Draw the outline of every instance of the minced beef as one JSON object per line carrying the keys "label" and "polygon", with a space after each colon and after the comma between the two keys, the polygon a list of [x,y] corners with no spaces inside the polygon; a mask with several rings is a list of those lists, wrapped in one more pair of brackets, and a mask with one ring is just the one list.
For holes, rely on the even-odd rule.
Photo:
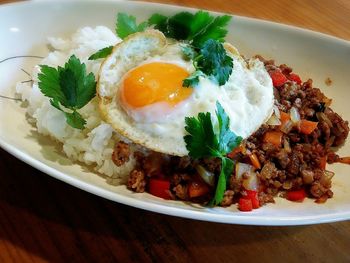
{"label": "minced beef", "polygon": [[[262,168],[255,170],[260,183],[258,194],[260,205],[274,201],[274,197],[279,194],[285,196],[286,192],[300,189],[304,189],[309,197],[315,198],[317,203],[322,203],[333,196],[331,179],[333,174],[325,170],[325,163],[341,162],[350,163],[350,158],[340,158],[331,147],[336,147],[344,144],[349,132],[349,124],[330,108],[331,101],[317,88],[313,88],[313,83],[311,79],[299,84],[295,81],[288,80],[285,84],[279,87],[274,87],[275,105],[279,110],[288,113],[293,106],[299,112],[300,118],[318,123],[316,128],[308,135],[301,133],[299,125],[294,124],[292,129],[283,133],[281,146],[279,147],[264,141],[264,135],[270,131],[279,131],[280,127],[263,124],[254,134],[242,142],[244,150],[232,156],[227,155],[236,162],[250,163],[249,155],[255,154]],[[128,182],[128,188],[137,192],[145,191],[150,176],[166,178],[170,181],[170,190],[173,197],[182,200],[208,202],[208,192],[205,198],[190,199],[188,192],[192,181],[199,178],[197,169],[199,165],[208,172],[215,175],[216,181],[220,173],[221,165],[220,159],[213,158],[194,160],[189,157],[176,157],[152,152],[149,156],[136,152],[137,170],[131,171]],[[238,201],[243,188],[242,180],[235,177],[235,170],[229,179],[221,206],[228,206]],[[263,62],[268,72],[280,71],[288,77],[294,71],[286,65],[276,66],[273,60],[266,60],[260,56],[255,56]],[[127,146],[117,144],[113,160],[118,164],[128,159]],[[215,193],[215,185],[209,185],[211,196]]]}
{"label": "minced beef", "polygon": [[130,155],[130,151],[129,144],[126,143],[122,141],[120,141],[116,143],[112,156],[112,160],[115,164],[117,166],[121,166],[125,163],[129,161]]}

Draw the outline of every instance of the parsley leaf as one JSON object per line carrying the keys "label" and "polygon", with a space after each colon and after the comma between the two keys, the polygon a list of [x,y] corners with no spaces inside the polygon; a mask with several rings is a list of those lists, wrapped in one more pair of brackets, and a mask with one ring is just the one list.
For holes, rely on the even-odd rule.
{"label": "parsley leaf", "polygon": [[224,157],[222,158],[221,159],[221,169],[214,197],[209,203],[209,206],[215,206],[220,204],[223,199],[223,197],[227,187],[227,182],[228,182],[233,170],[234,166],[234,164],[232,160],[228,158]]}
{"label": "parsley leaf", "polygon": [[99,50],[95,53],[91,55],[88,59],[89,60],[96,60],[101,58],[105,58],[112,53],[113,47],[114,46],[109,46],[104,48],[103,48]]}
{"label": "parsley leaf", "polygon": [[[222,44],[222,43],[212,39],[208,39],[199,50],[196,57],[193,59],[194,65],[197,71],[202,71],[206,75],[210,77],[217,83],[221,86],[227,82],[232,71],[233,66],[233,62],[231,57],[227,55],[226,51]],[[198,84],[194,81],[190,81],[195,77],[191,75],[189,78],[184,81],[184,84],[190,83]],[[190,51],[185,51],[188,53]]]}
{"label": "parsley leaf", "polygon": [[138,25],[136,23],[136,17],[123,13],[118,13],[117,18],[116,28],[116,32],[119,37],[123,39],[129,35],[137,32],[141,32],[145,30],[149,25],[148,22],[144,22]]}
{"label": "parsley leaf", "polygon": [[188,45],[185,45],[181,46],[184,58],[187,60],[194,60],[195,57],[199,55],[198,54],[192,46]]}
{"label": "parsley leaf", "polygon": [[214,205],[220,204],[223,198],[227,183],[232,173],[234,165],[233,161],[226,157],[226,155],[239,145],[243,141],[241,137],[236,135],[229,129],[230,119],[219,102],[215,104],[217,105],[216,115],[218,123],[218,127],[214,128],[211,118],[211,114],[209,112],[205,113],[199,113],[197,118],[193,117],[186,117],[185,120],[186,125],[185,129],[189,134],[184,137],[186,147],[189,152],[189,156],[196,159],[203,158],[221,158],[221,169],[214,197],[209,204]]}
{"label": "parsley leaf", "polygon": [[159,30],[163,32],[167,37],[171,38],[175,38],[177,40],[186,40],[190,42],[197,47],[200,47],[203,43],[209,39],[213,39],[222,42],[227,34],[227,30],[225,28],[230,20],[231,20],[231,16],[225,15],[216,17],[212,16],[207,12],[201,10],[193,14],[189,12],[182,12],[170,17],[162,16],[164,15],[156,14],[152,15],[148,21],[148,25],[154,25],[154,28]]}
{"label": "parsley leaf", "polygon": [[50,102],[52,106],[64,112],[66,117],[67,123],[74,128],[83,129],[86,122],[77,111],[79,109],[86,105],[96,94],[96,82],[93,73],[86,74],[86,67],[84,63],[81,63],[79,59],[74,55],[72,55],[64,66],[64,67],[53,68],[46,65],[40,65],[41,73],[38,74],[39,84],[39,88],[44,95],[50,98]]}
{"label": "parsley leaf", "polygon": [[196,46],[200,46],[210,39],[216,40],[220,42],[224,42],[224,38],[226,37],[228,31],[225,27],[227,26],[231,19],[231,16],[225,15],[223,16],[219,16],[214,19],[213,17],[210,17],[212,20],[205,29],[198,33],[193,39],[193,45]]}
{"label": "parsley leaf", "polygon": [[206,75],[202,72],[203,71],[197,70],[196,71],[192,73],[189,77],[183,80],[183,87],[196,87],[199,82],[199,77],[204,76]]}
{"label": "parsley leaf", "polygon": [[64,112],[66,119],[67,123],[74,128],[79,129],[83,129],[86,123],[86,122],[83,118],[77,111],[74,111],[71,113]]}
{"label": "parsley leaf", "polygon": [[218,142],[216,137],[214,133],[214,129],[211,120],[211,115],[208,111],[207,113],[199,113],[197,119],[194,117],[186,117],[185,120],[186,125],[185,129],[189,134],[184,137],[185,142],[190,156],[197,159],[204,157],[209,157],[213,156],[214,152],[211,152],[218,148]]}
{"label": "parsley leaf", "polygon": [[197,61],[197,65],[206,75],[211,76],[217,81],[219,85],[224,85],[228,79],[232,71],[233,63],[231,57],[227,55],[226,51],[221,43],[212,39],[210,39],[205,42],[203,46],[200,50],[201,58]]}
{"label": "parsley leaf", "polygon": [[230,125],[230,120],[228,116],[219,102],[217,102],[216,105],[217,109],[216,113],[218,121],[219,129],[218,140],[219,142],[218,149],[221,154],[224,155],[232,151],[232,149],[238,146],[241,142],[242,138],[238,136],[237,136],[231,131],[229,127]]}

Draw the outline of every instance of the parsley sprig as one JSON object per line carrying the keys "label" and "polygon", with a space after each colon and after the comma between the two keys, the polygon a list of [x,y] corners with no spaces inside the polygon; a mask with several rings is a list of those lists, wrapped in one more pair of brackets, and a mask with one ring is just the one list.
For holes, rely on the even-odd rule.
{"label": "parsley sprig", "polygon": [[233,170],[234,164],[232,160],[225,156],[229,153],[241,143],[242,138],[230,130],[230,119],[219,102],[215,104],[217,108],[216,113],[218,124],[216,130],[211,119],[211,115],[209,112],[205,113],[202,112],[198,114],[197,118],[193,117],[186,117],[185,120],[186,125],[185,130],[189,133],[184,138],[189,155],[190,156],[195,159],[204,158],[221,158],[221,171],[218,180],[214,197],[209,204],[214,206],[220,204],[223,198],[228,182]]}
{"label": "parsley sprig", "polygon": [[216,17],[212,16],[207,12],[201,10],[194,14],[187,12],[181,12],[173,16],[169,17],[164,16],[159,14],[152,15],[148,21],[149,25],[153,25],[155,29],[162,31],[167,37],[176,39],[177,40],[185,40],[190,42],[193,46],[200,47],[208,40],[211,39],[223,42],[227,32],[226,28],[225,28],[231,19],[231,16],[225,15]]}
{"label": "parsley sprig", "polygon": [[88,59],[89,60],[96,60],[101,58],[105,58],[112,53],[113,47],[114,46],[109,46],[104,48],[103,48],[99,50],[95,53],[91,55]]}
{"label": "parsley sprig", "polygon": [[207,76],[220,86],[225,84],[228,80],[232,71],[233,66],[233,62],[232,57],[228,56],[222,44],[218,40],[209,39],[203,44],[201,48],[197,48],[193,46],[184,46],[183,49],[184,54],[192,60],[196,71],[183,81],[183,86],[188,87],[195,87],[199,82],[199,76]]}
{"label": "parsley sprig", "polygon": [[[187,12],[182,12],[168,17],[157,13],[152,15],[147,21],[137,24],[136,17],[123,13],[118,13],[117,17],[116,30],[117,35],[123,39],[131,34],[144,31],[147,27],[153,27],[164,33],[166,37],[173,38],[180,41],[184,41],[189,44],[183,48],[184,54],[192,59],[196,70],[192,75],[183,81],[183,86],[188,87],[195,87],[199,82],[199,76],[208,76],[219,85],[224,85],[227,81],[232,71],[233,64],[231,57],[228,56],[222,44],[227,33],[226,27],[231,20],[231,16],[225,15],[215,17],[204,11],[199,11],[194,14]],[[112,51],[112,47],[107,47],[90,56],[89,60],[93,60],[107,57]]]}
{"label": "parsley sprig", "polygon": [[86,74],[86,65],[79,60],[75,55],[72,55],[63,67],[54,68],[46,65],[40,65],[41,73],[38,74],[39,84],[39,88],[44,95],[50,98],[51,105],[64,113],[68,124],[73,127],[78,129],[82,129],[85,127],[86,121],[77,110],[85,106],[96,94],[96,84],[95,77],[93,73]]}

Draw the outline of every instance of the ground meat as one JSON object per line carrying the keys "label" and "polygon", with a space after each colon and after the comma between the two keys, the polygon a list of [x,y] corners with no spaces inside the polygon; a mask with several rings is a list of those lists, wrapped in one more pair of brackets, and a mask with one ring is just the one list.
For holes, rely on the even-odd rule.
{"label": "ground meat", "polygon": [[176,185],[181,184],[182,184],[186,183],[190,181],[191,177],[189,174],[184,173],[178,174],[180,173],[175,173],[172,178],[172,184],[176,186]]}
{"label": "ground meat", "polygon": [[290,174],[294,175],[298,175],[300,166],[301,165],[302,153],[301,153],[297,151],[293,151],[289,158],[289,162],[286,168],[286,169]]}
{"label": "ground meat", "polygon": [[[325,171],[325,160],[329,163],[338,162],[350,162],[350,158],[340,158],[331,147],[341,146],[345,141],[349,132],[349,124],[330,108],[331,101],[317,88],[313,87],[313,83],[311,79],[299,84],[295,81],[288,80],[284,85],[274,88],[274,104],[281,111],[288,113],[292,107],[297,109],[301,118],[318,123],[317,127],[309,134],[303,134],[298,123],[293,124],[290,130],[283,130],[282,145],[277,145],[264,141],[264,134],[269,131],[281,131],[279,126],[262,125],[253,135],[243,141],[239,152],[228,155],[233,161],[252,164],[249,154],[255,154],[262,168],[254,170],[259,180],[259,190],[258,197],[261,205],[270,202],[274,202],[273,198],[279,194],[284,196],[289,191],[304,189],[309,197],[315,198],[317,203],[321,203],[332,197],[331,182],[332,173]],[[177,157],[151,152],[146,154],[138,152],[134,154],[137,164],[137,170],[131,171],[128,182],[128,188],[138,192],[144,191],[150,176],[159,176],[170,181],[171,195],[180,200],[197,201],[188,195],[188,188],[194,178],[198,178],[198,164],[215,176],[213,177],[217,183],[221,168],[221,160],[217,158],[208,158],[196,160],[189,157]],[[221,206],[228,206],[237,201],[243,189],[244,174],[241,178],[235,178],[235,170],[229,180]],[[293,70],[285,64],[277,66],[273,60],[266,60],[260,56],[255,56],[263,62],[268,72],[279,71],[289,77]],[[129,155],[127,145],[117,145],[113,155],[113,160],[117,165],[128,160]],[[207,186],[211,189],[206,195],[198,197],[198,202],[205,203],[213,197],[216,189],[211,184]]]}
{"label": "ground meat", "polygon": [[276,177],[277,174],[277,170],[274,163],[270,162],[267,162],[263,167],[260,173],[260,178],[263,180],[267,181],[268,179]]}
{"label": "ground meat", "polygon": [[202,160],[203,163],[205,168],[209,171],[212,172],[220,172],[221,166],[221,160],[218,158],[207,158]]}
{"label": "ground meat", "polygon": [[173,190],[175,193],[176,197],[177,197],[182,200],[188,200],[188,186],[186,185],[179,184],[177,185],[173,188]]}
{"label": "ground meat", "polygon": [[274,199],[273,195],[263,192],[259,192],[258,196],[259,202],[261,206],[267,203],[273,203],[275,202]]}
{"label": "ground meat", "polygon": [[314,172],[310,170],[306,169],[305,169],[301,171],[302,179],[303,177],[303,182],[306,184],[311,184],[314,180]]}
{"label": "ground meat", "polygon": [[277,160],[279,164],[282,169],[286,169],[286,168],[290,162],[290,159],[286,150],[282,148],[280,151],[279,151],[274,155]]}
{"label": "ground meat", "polygon": [[312,196],[316,198],[320,198],[326,194],[327,194],[330,189],[321,184],[318,180],[311,185],[310,192]]}
{"label": "ground meat", "polygon": [[143,160],[142,166],[143,170],[148,177],[155,176],[160,176],[164,174],[170,160],[169,156],[159,153],[155,152],[151,152],[150,154],[146,156]]}
{"label": "ground meat", "polygon": [[224,195],[223,200],[222,200],[220,205],[224,207],[229,206],[233,203],[234,197],[234,191],[230,190],[226,190],[228,191],[225,191]]}
{"label": "ground meat", "polygon": [[112,154],[112,160],[117,167],[121,166],[125,163],[129,161],[130,155],[130,149],[129,144],[126,143],[122,141],[118,141],[120,142],[117,142],[114,148],[114,150]]}
{"label": "ground meat", "polygon": [[135,170],[132,170],[128,178],[127,187],[127,188],[136,192],[143,192],[145,191],[146,181],[145,174],[142,170],[138,170],[134,169]]}

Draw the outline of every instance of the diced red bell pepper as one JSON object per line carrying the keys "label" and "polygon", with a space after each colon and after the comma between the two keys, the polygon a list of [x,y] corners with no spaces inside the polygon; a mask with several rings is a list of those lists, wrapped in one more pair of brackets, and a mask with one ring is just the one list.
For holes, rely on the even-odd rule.
{"label": "diced red bell pepper", "polygon": [[263,139],[264,142],[273,144],[274,145],[277,147],[280,147],[282,143],[282,141],[283,133],[280,131],[267,131],[264,136]]}
{"label": "diced red bell pepper", "polygon": [[300,76],[294,73],[290,73],[288,76],[288,79],[295,82],[299,85],[303,82],[302,81],[300,77]]}
{"label": "diced red bell pepper", "polygon": [[307,135],[312,133],[316,128],[318,124],[318,122],[309,121],[304,119],[303,118],[300,122],[300,132]]}
{"label": "diced red bell pepper", "polygon": [[286,113],[282,111],[280,111],[280,116],[281,126],[288,121],[292,119],[291,118],[290,114]]}
{"label": "diced red bell pepper", "polygon": [[255,167],[253,168],[260,169],[261,169],[261,165],[259,160],[256,154],[254,153],[250,154],[249,155],[250,160],[251,164]]}
{"label": "diced red bell pepper", "polygon": [[291,191],[287,192],[287,196],[286,196],[288,200],[296,202],[301,202],[305,199],[306,195],[306,193],[304,189],[300,189],[300,190]]}
{"label": "diced red bell pepper", "polygon": [[207,184],[203,182],[198,180],[191,182],[188,187],[188,194],[190,198],[194,198],[197,197],[202,196],[208,193],[209,191],[210,190],[208,185]]}
{"label": "diced red bell pepper", "polygon": [[241,211],[246,212],[252,211],[253,207],[252,205],[252,201],[250,199],[240,198],[239,201],[238,205],[238,209]]}
{"label": "diced red bell pepper", "polygon": [[276,71],[270,72],[270,76],[272,80],[273,84],[273,86],[278,87],[282,86],[284,84],[289,80],[287,78],[281,71],[277,70]]}
{"label": "diced red bell pepper", "polygon": [[171,199],[170,192],[170,181],[162,179],[156,178],[150,178],[149,185],[149,193],[155,196],[165,199]]}
{"label": "diced red bell pepper", "polygon": [[250,199],[251,200],[253,209],[256,209],[260,207],[260,202],[258,198],[258,192],[253,190],[245,190],[245,194],[247,194],[242,197],[242,198],[246,199]]}
{"label": "diced red bell pepper", "polygon": [[233,158],[238,154],[244,152],[244,146],[242,146],[242,144],[232,150],[231,152],[227,154],[227,157],[232,158]]}

